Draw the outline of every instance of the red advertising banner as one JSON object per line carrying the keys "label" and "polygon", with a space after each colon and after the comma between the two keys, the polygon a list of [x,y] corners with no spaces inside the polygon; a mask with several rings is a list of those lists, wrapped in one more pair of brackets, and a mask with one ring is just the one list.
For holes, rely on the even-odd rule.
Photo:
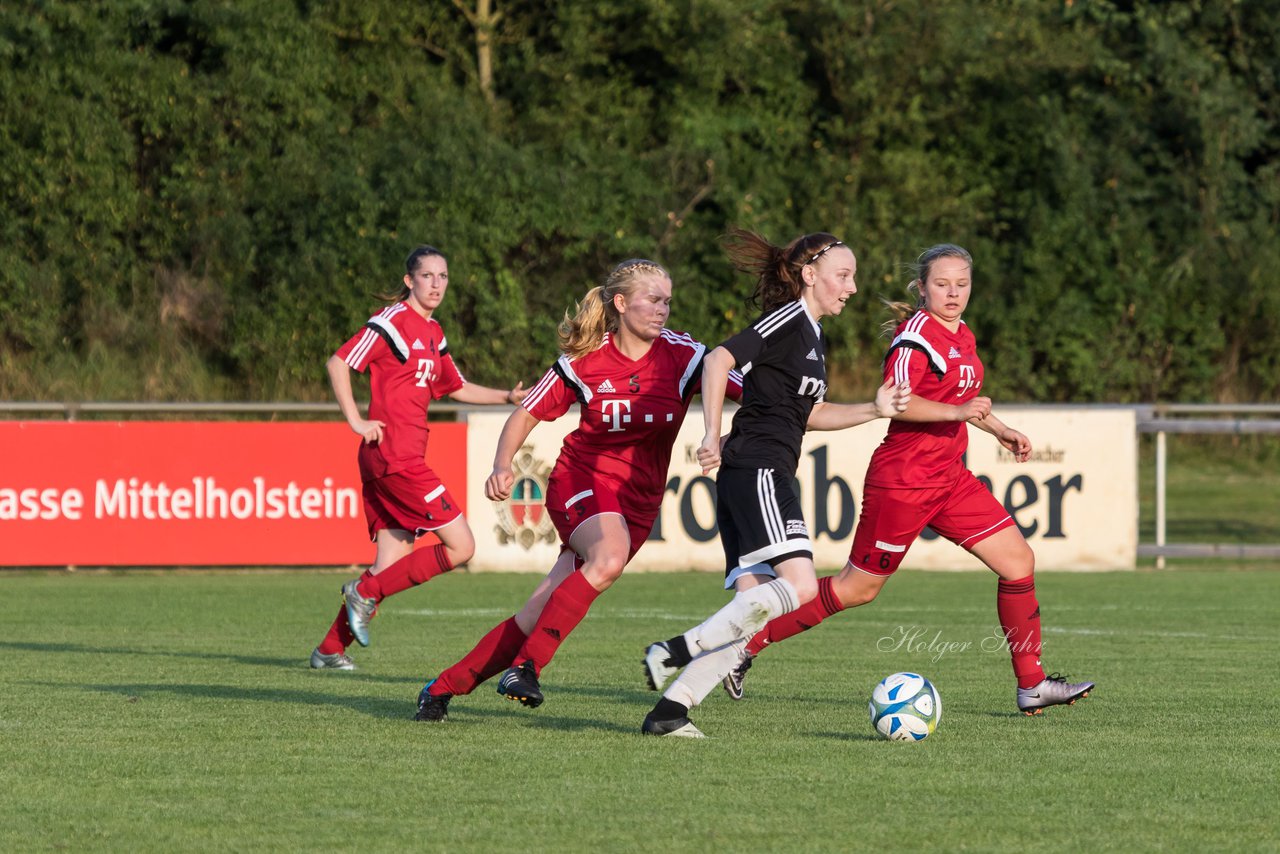
{"label": "red advertising banner", "polygon": [[[364,519],[356,457],[359,440],[344,423],[0,422],[0,566],[108,566],[333,565],[370,563],[374,552]],[[430,463],[466,512],[466,424],[432,423],[429,446]]]}

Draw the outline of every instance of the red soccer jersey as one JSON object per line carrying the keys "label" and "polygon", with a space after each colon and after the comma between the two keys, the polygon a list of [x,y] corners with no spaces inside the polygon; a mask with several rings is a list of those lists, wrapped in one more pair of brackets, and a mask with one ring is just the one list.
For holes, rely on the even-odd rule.
{"label": "red soccer jersey", "polygon": [[[976,340],[964,321],[953,334],[925,311],[919,310],[899,326],[885,360],[884,378],[896,382],[909,381],[914,396],[941,403],[960,405],[979,395],[985,372],[976,351]],[[964,469],[963,455],[967,447],[967,425],[963,422],[911,422],[892,420],[883,441],[873,455],[866,477],[866,484],[894,488],[934,487],[951,484]]]}
{"label": "red soccer jersey", "polygon": [[375,444],[360,444],[359,459],[362,480],[372,480],[424,461],[429,433],[427,413],[430,402],[458,390],[466,382],[452,361],[442,327],[433,319],[426,319],[400,301],[370,318],[363,329],[340,347],[335,353],[353,370],[370,373],[371,399],[368,418],[384,422],[383,439]]}
{"label": "red soccer jersey", "polygon": [[[532,389],[522,404],[537,420],[548,421],[563,416],[576,401],[581,405],[580,425],[566,437],[555,467],[569,467],[577,475],[600,482],[627,501],[647,505],[658,505],[664,492],[672,449],[694,392],[700,389],[701,367],[706,348],[686,334],[665,330],[641,359],[634,361],[617,350],[608,334],[599,348],[575,360],[563,355]],[[731,374],[727,395],[733,399],[741,399],[741,375]]]}

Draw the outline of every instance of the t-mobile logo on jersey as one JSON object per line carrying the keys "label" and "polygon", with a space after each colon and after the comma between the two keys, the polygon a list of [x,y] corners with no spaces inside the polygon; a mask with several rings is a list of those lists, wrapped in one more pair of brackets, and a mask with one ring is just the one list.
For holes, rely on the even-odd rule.
{"label": "t-mobile logo on jersey", "polygon": [[956,396],[961,396],[971,388],[976,389],[982,384],[976,379],[976,369],[971,365],[962,364],[957,366],[959,371],[960,377],[958,388]]}
{"label": "t-mobile logo on jersey", "polygon": [[431,378],[434,365],[433,360],[425,359],[419,359],[417,371],[415,373],[416,383],[418,387],[425,387]]}
{"label": "t-mobile logo on jersey", "polygon": [[798,393],[802,396],[810,396],[819,399],[825,396],[827,385],[823,379],[805,376],[801,378]]}
{"label": "t-mobile logo on jersey", "polygon": [[631,408],[631,401],[627,399],[609,399],[601,402],[601,410],[604,423],[610,425],[608,432],[620,432],[626,429],[624,425],[629,424],[632,419],[630,412]]}

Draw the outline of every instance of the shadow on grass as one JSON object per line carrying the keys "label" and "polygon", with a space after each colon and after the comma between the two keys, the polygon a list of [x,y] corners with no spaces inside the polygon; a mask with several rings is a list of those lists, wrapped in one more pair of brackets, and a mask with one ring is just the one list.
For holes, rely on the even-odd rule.
{"label": "shadow on grass", "polygon": [[814,732],[806,733],[807,737],[822,738],[852,742],[878,742],[887,740],[879,736],[863,733],[841,732],[836,732],[832,731],[824,732]]}
{"label": "shadow on grass", "polygon": [[247,701],[267,703],[285,703],[310,706],[324,705],[342,707],[378,718],[391,719],[412,719],[413,705],[411,701],[371,697],[352,697],[317,692],[278,688],[246,687],[232,685],[204,684],[124,683],[116,684],[80,684],[37,682],[29,682],[25,684],[48,688],[76,689],[121,696],[128,703],[138,703],[150,696],[167,695],[186,698]]}
{"label": "shadow on grass", "polygon": [[[284,703],[309,706],[335,706],[380,719],[412,721],[415,708],[412,696],[400,699],[338,695],[320,692],[282,688],[247,687],[222,684],[175,684],[153,683],[83,684],[30,681],[23,683],[37,687],[84,690],[118,696],[128,703],[138,703],[150,696],[168,695],[182,698],[245,701],[260,703]],[[508,706],[506,702],[494,696],[503,705],[497,708],[471,707],[462,708],[459,723],[465,723],[467,717],[523,721],[533,728],[560,731],[597,731],[627,733],[638,732],[639,725],[632,726],[605,720],[565,716]],[[435,725],[421,724],[423,731],[435,730]]]}
{"label": "shadow on grass", "polygon": [[[308,660],[310,651],[295,657],[287,658],[223,653],[141,649],[124,647],[103,647],[69,643],[10,641],[0,641],[0,650],[28,651],[43,653],[96,654],[123,656],[152,656],[229,662],[249,666],[263,666],[285,669],[291,672],[311,671]],[[371,682],[384,682],[398,684],[421,681],[420,675],[373,675],[358,669],[354,672],[347,671],[317,672],[317,678],[345,678]]]}
{"label": "shadow on grass", "polygon": [[531,728],[558,731],[597,731],[639,735],[639,721],[643,719],[644,709],[640,709],[635,725],[619,723],[612,720],[595,719],[549,714],[544,710],[526,710],[513,704],[508,707],[505,703],[501,708],[487,708],[468,705],[458,708],[451,706],[448,721],[440,724],[422,724],[425,730],[447,731],[448,727],[479,723],[468,719],[479,718],[487,720],[521,721]]}

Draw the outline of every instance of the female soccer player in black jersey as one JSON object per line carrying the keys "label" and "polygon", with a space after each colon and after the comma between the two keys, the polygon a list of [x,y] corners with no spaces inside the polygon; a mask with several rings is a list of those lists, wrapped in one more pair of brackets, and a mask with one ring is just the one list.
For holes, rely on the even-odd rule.
{"label": "female soccer player in black jersey", "polygon": [[[746,640],[769,621],[812,600],[818,591],[812,547],[793,483],[805,430],[840,430],[903,411],[909,400],[909,387],[886,381],[871,404],[834,404],[826,401],[825,341],[818,320],[839,314],[855,290],[856,258],[843,241],[825,232],[804,235],[779,248],[754,232],[734,230],[726,247],[734,266],[757,277],[753,299],[764,312],[753,324],[727,340],[704,358],[703,401],[706,435],[696,455],[705,473],[720,467],[717,483],[717,520],[726,557],[726,587],[737,590],[734,599],[703,623],[667,641],[650,644],[643,659],[650,687],[657,691],[680,669],[685,668],[646,718],[642,730],[645,734],[702,737],[687,715],[736,664]],[[729,371],[735,367],[744,375],[742,404],[722,453],[720,430],[723,401]]]}

